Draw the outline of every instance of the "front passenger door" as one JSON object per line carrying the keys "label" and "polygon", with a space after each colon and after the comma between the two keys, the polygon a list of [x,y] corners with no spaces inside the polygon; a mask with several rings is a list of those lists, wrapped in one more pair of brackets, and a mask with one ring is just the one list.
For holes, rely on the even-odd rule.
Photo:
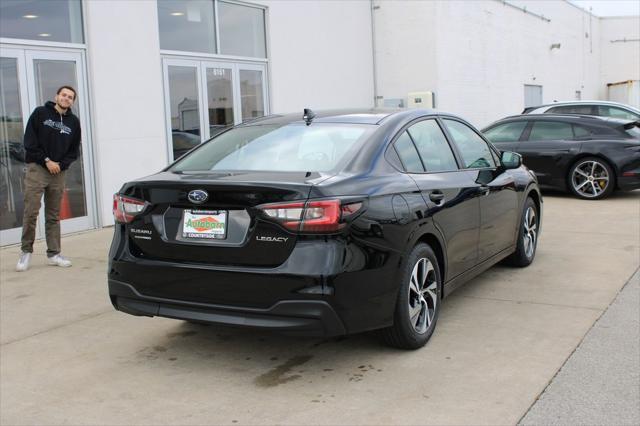
{"label": "front passenger door", "polygon": [[519,216],[518,207],[518,199],[514,179],[511,174],[499,168],[500,162],[497,154],[477,132],[465,123],[454,119],[447,118],[442,120],[450,137],[454,142],[463,163],[465,170],[478,185],[477,196],[480,200],[480,226],[478,250],[478,263],[488,259],[513,245],[515,240],[515,233]]}

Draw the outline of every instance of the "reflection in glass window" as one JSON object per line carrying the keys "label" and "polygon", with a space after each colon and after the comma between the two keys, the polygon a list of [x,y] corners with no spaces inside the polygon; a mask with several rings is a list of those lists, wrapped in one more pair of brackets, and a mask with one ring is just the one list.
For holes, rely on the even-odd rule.
{"label": "reflection in glass window", "polygon": [[160,39],[160,48],[164,50],[173,50],[212,53],[216,53],[216,37],[213,0],[158,0],[158,16]]}
{"label": "reflection in glass window", "polygon": [[236,4],[228,3],[222,1],[218,3],[218,8],[220,27],[220,44],[221,54],[228,55],[262,58],[266,58],[265,27],[265,15],[263,9]]}
{"label": "reflection in glass window", "polygon": [[240,70],[240,84],[241,98],[242,122],[255,118],[261,117],[265,115],[264,106],[263,90],[262,71],[250,70]]}
{"label": "reflection in glass window", "polygon": [[521,136],[524,129],[527,123],[526,121],[516,121],[499,125],[483,133],[492,142],[514,142],[518,141]]}
{"label": "reflection in glass window", "polygon": [[576,114],[591,115],[593,114],[593,110],[591,105],[576,105],[574,106],[566,106],[554,107],[545,112],[547,113],[570,114]]}
{"label": "reflection in glass window", "polygon": [[168,71],[171,123],[173,150],[174,158],[178,157],[186,152],[183,141],[185,139],[194,139],[184,134],[200,135],[200,127],[199,98],[197,84],[197,70],[195,67],[179,66],[169,66]]}
{"label": "reflection in glass window", "polygon": [[74,43],[84,43],[82,25],[82,11],[81,0],[1,0],[0,5],[0,37],[5,38],[27,39],[31,40]]}
{"label": "reflection in glass window", "polygon": [[0,230],[5,230],[22,226],[24,206],[23,202],[25,155],[23,143],[23,123],[18,74],[17,60],[13,58],[0,58]]}
{"label": "reflection in glass window", "polygon": [[605,106],[599,106],[599,111],[600,111],[599,115],[604,116],[624,119],[636,121],[640,118],[639,116],[627,111],[620,108]]}
{"label": "reflection in glass window", "polygon": [[299,123],[283,126],[266,125],[238,127],[225,132],[208,142],[194,153],[189,154],[170,169],[174,171],[242,170],[265,171],[285,171],[316,172],[331,171],[352,157],[362,146],[367,137],[375,130],[374,126],[342,124],[316,124],[310,127]]}
{"label": "reflection in glass window", "polygon": [[418,123],[410,127],[408,131],[414,141],[427,172],[448,171],[457,170],[457,164],[455,158],[447,141],[439,126],[435,120],[426,120]]}
{"label": "reflection in glass window", "polygon": [[394,146],[403,164],[405,171],[412,173],[419,173],[424,172],[424,168],[414,144],[406,131],[401,134],[395,142]]}
{"label": "reflection in glass window", "polygon": [[496,163],[489,147],[485,141],[467,125],[457,121],[445,119],[444,122],[448,130],[455,142],[462,156],[466,168],[481,168],[496,167]]}
{"label": "reflection in glass window", "polygon": [[529,139],[533,141],[550,140],[562,140],[573,139],[573,132],[571,124],[559,122],[536,121],[533,125]]}
{"label": "reflection in glass window", "polygon": [[206,72],[207,80],[208,112],[209,118],[210,136],[213,136],[222,130],[226,127],[234,124],[233,101],[232,70],[224,68],[207,68]]}

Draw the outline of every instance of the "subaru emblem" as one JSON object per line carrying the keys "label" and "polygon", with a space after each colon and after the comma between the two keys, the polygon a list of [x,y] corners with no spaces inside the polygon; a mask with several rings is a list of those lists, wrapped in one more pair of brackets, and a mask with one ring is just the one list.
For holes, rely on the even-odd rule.
{"label": "subaru emblem", "polygon": [[188,193],[188,200],[195,204],[201,204],[205,202],[206,202],[209,196],[207,192],[206,191],[197,189],[198,190],[193,190]]}

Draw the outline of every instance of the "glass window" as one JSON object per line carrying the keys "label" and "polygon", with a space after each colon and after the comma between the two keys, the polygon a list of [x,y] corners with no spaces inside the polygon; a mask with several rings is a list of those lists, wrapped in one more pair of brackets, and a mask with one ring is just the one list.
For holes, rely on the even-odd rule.
{"label": "glass window", "polygon": [[441,129],[435,120],[424,120],[410,127],[408,131],[414,142],[427,172],[458,170],[457,163],[449,145]]}
{"label": "glass window", "polygon": [[362,146],[367,137],[375,130],[375,126],[335,124],[318,124],[311,125],[297,124],[282,126],[267,125],[240,127],[232,129],[216,137],[193,153],[187,155],[171,169],[177,171],[239,170],[270,171],[324,172],[334,170],[345,160],[350,159]]}
{"label": "glass window", "polygon": [[264,106],[262,71],[254,70],[239,70],[240,80],[241,102],[242,118],[242,122],[255,118],[261,117],[265,115]]}
{"label": "glass window", "polygon": [[223,2],[218,2],[218,8],[220,27],[220,53],[226,55],[262,58],[266,58],[265,27],[265,16],[264,9],[236,4]]}
{"label": "glass window", "polygon": [[445,119],[444,122],[447,128],[458,148],[463,158],[464,164],[466,168],[479,168],[496,167],[496,163],[490,148],[486,142],[474,131],[468,126],[460,122],[452,120]]}
{"label": "glass window", "polygon": [[23,142],[23,123],[17,61],[15,58],[0,58],[0,207],[0,230],[5,230],[22,226],[24,206],[23,202],[25,157]]}
{"label": "glass window", "polygon": [[587,137],[592,135],[592,132],[588,129],[584,127],[576,125],[573,125],[574,136],[577,138],[583,137]]}
{"label": "glass window", "polygon": [[170,106],[172,141],[174,159],[184,154],[189,149],[185,149],[183,141],[184,139],[194,140],[184,133],[200,136],[200,125],[199,98],[197,82],[197,70],[195,67],[181,66],[168,66],[168,71]]}
{"label": "glass window", "polygon": [[511,122],[499,125],[483,133],[492,142],[513,142],[518,141],[521,136],[523,131],[526,126],[527,122],[525,121],[517,121],[515,122]]}
{"label": "glass window", "polygon": [[605,106],[599,106],[599,115],[609,117],[619,118],[624,119],[636,121],[636,120],[640,119],[640,116],[637,115],[623,109],[615,107]]}
{"label": "glass window", "polygon": [[207,86],[208,108],[210,135],[213,136],[227,127],[234,124],[233,100],[232,70],[225,68],[206,68]]}
{"label": "glass window", "polygon": [[78,43],[84,43],[82,24],[82,11],[81,0],[1,0],[0,5],[0,38],[12,38],[59,42]]}
{"label": "glass window", "polygon": [[561,106],[550,108],[546,113],[570,114],[594,115],[593,109],[591,105],[574,105],[570,106]]}
{"label": "glass window", "polygon": [[424,168],[418,153],[416,150],[415,146],[407,132],[405,130],[394,144],[394,146],[403,164],[405,171],[414,173],[417,172],[419,173],[424,172]]}
{"label": "glass window", "polygon": [[216,37],[213,0],[157,0],[160,41],[160,48],[164,50],[173,50],[212,53],[216,53]]}
{"label": "glass window", "polygon": [[557,122],[537,121],[533,124],[529,140],[536,141],[543,140],[569,140],[573,139],[573,134],[572,125],[568,123]]}

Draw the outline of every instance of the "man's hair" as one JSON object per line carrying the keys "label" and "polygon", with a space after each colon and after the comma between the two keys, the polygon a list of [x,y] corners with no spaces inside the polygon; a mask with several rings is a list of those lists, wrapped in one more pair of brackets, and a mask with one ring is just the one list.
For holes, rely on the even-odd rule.
{"label": "man's hair", "polygon": [[77,96],[77,92],[76,91],[73,87],[66,85],[59,87],[56,93],[58,95],[64,89],[66,89],[72,91],[74,94],[74,101]]}

